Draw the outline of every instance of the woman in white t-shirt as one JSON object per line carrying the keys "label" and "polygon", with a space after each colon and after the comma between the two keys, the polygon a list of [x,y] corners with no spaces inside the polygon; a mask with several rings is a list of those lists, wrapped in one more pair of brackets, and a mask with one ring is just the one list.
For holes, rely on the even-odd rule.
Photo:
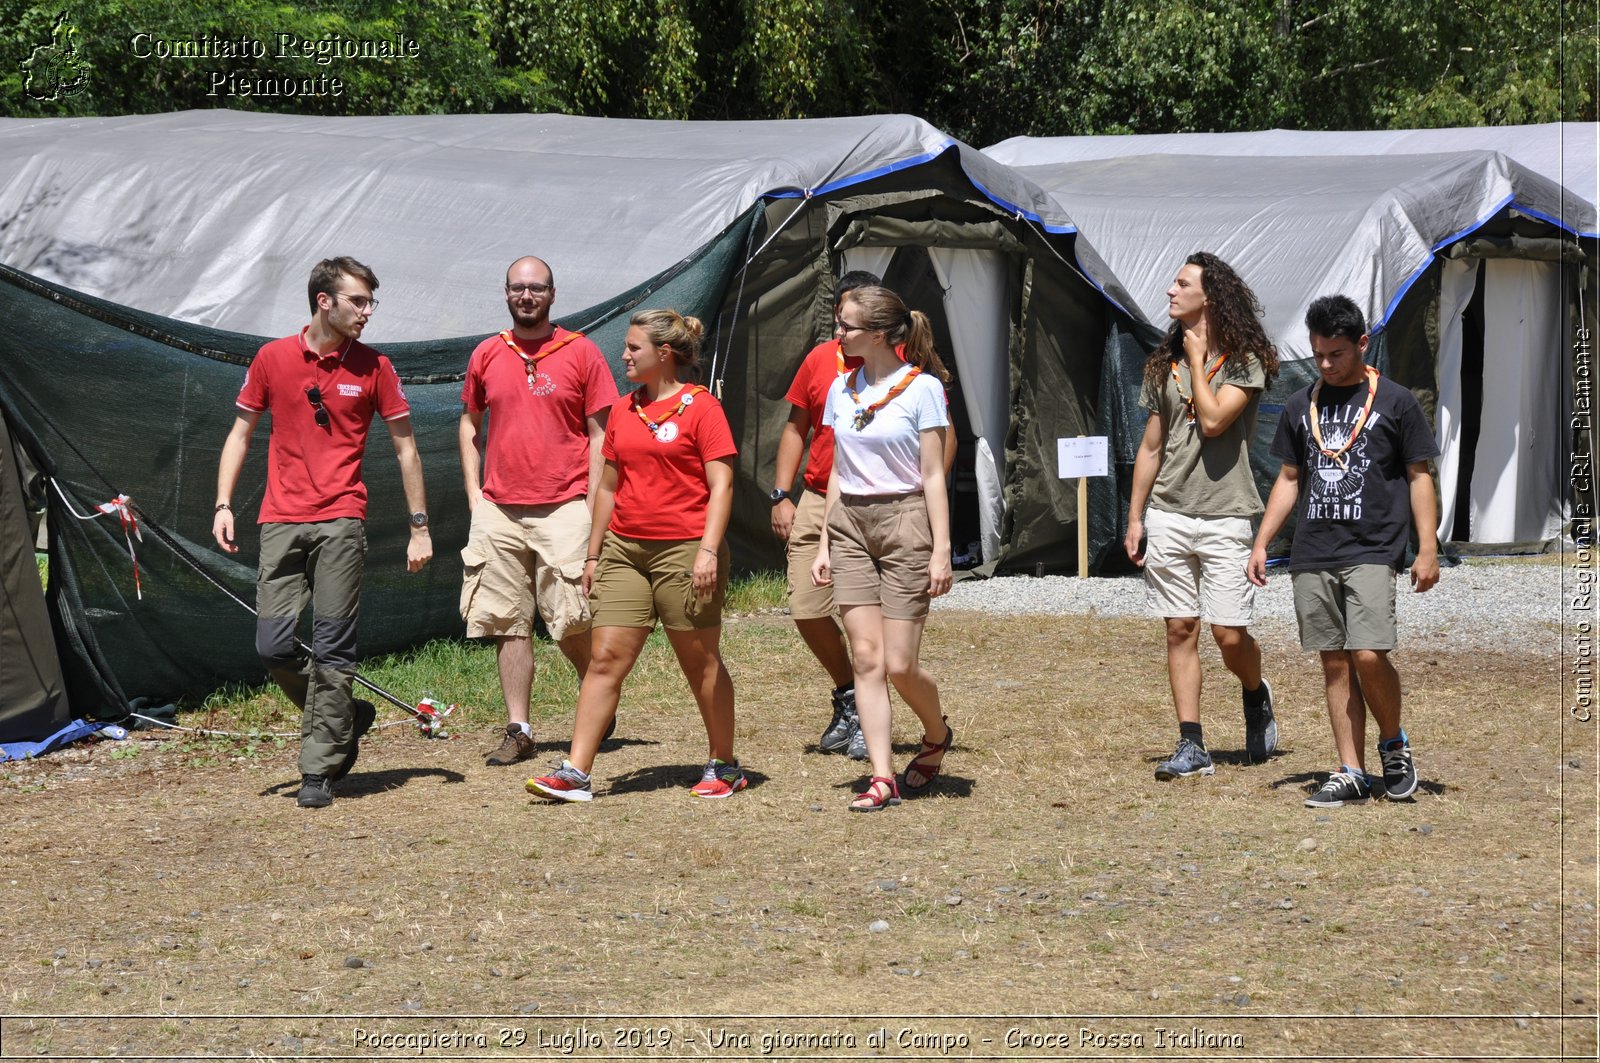
{"label": "woman in white t-shirt", "polygon": [[[834,463],[828,486],[824,530],[811,578],[819,585],[830,585],[851,645],[858,713],[873,772],[867,789],[848,805],[852,811],[874,811],[900,802],[900,789],[917,793],[931,786],[954,736],[941,711],[937,683],[919,663],[921,637],[931,598],[948,592],[953,579],[943,448],[949,425],[943,384],[949,377],[933,348],[931,324],[923,313],[910,311],[899,297],[883,287],[863,287],[849,292],[839,305],[836,330],[846,356],[863,358],[863,365],[837,378],[830,392],[823,422],[834,429]],[[922,748],[897,786],[892,764],[889,680],[924,724]],[[904,362],[895,352],[903,344]]]}

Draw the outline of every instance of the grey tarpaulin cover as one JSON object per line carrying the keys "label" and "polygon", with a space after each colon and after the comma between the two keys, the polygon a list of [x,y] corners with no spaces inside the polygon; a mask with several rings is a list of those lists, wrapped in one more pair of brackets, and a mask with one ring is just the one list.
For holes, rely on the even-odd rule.
{"label": "grey tarpaulin cover", "polygon": [[[0,263],[123,305],[211,327],[263,336],[286,334],[305,323],[305,278],[311,263],[336,252],[371,264],[380,278],[382,307],[366,334],[372,344],[482,333],[506,315],[496,284],[506,264],[522,254],[539,253],[557,269],[558,315],[600,303],[660,273],[721,232],[766,194],[823,192],[832,185],[920,164],[958,144],[921,119],[901,115],[772,122],[655,122],[554,115],[472,115],[328,118],[216,110],[93,119],[0,120],[0,218]],[[1039,217],[1053,231],[1071,231],[1071,222],[1055,203],[1002,166],[962,144],[962,167],[998,202]]]}
{"label": "grey tarpaulin cover", "polygon": [[[1265,487],[1277,466],[1265,453],[1281,399],[1313,376],[1303,316],[1312,298],[1342,292],[1362,305],[1375,334],[1377,364],[1417,391],[1434,419],[1441,448],[1441,532],[1447,537],[1499,543],[1559,535],[1564,516],[1569,320],[1575,325],[1581,261],[1594,250],[1595,231],[1593,127],[1556,126],[1379,133],[1289,132],[1009,140],[985,150],[1051,192],[1152,321],[1164,319],[1166,289],[1185,256],[1199,249],[1214,252],[1232,264],[1262,299],[1268,333],[1285,359],[1285,371],[1264,408],[1255,451],[1258,478]],[[1459,323],[1475,295],[1486,312],[1476,333],[1465,337]],[[1131,418],[1133,395],[1122,396]]]}
{"label": "grey tarpaulin cover", "polygon": [[[325,255],[352,254],[377,270],[381,307],[364,337],[390,356],[404,379],[428,484],[436,562],[417,577],[403,572],[405,514],[389,440],[376,431],[368,451],[369,559],[360,635],[363,652],[384,652],[462,630],[456,610],[467,521],[455,446],[461,376],[476,340],[504,325],[503,270],[519,254],[538,253],[555,267],[558,320],[588,330],[620,376],[620,339],[633,307],[671,306],[706,321],[708,381],[719,386],[739,448],[731,540],[737,566],[771,565],[781,556],[769,528],[775,445],[790,408],[783,396],[807,348],[832,332],[831,279],[849,261],[874,261],[929,314],[957,375],[951,399],[962,441],[952,504],[964,545],[981,540],[986,563],[1065,570],[1076,561],[1073,486],[1054,477],[1055,439],[1096,431],[1106,357],[1134,354],[1150,326],[1120,308],[1130,301],[1052,197],[1012,170],[909,116],[747,123],[638,122],[537,115],[325,118],[214,111],[118,118],[0,122],[0,320],[0,404],[36,435],[80,511],[124,491],[219,578],[248,596],[256,527],[244,521],[239,557],[224,556],[208,542],[217,457],[246,363],[264,338],[292,333],[307,321],[306,274]],[[127,547],[106,523],[54,520],[51,579],[69,593],[80,640],[102,650],[117,683],[72,698],[74,711],[113,711],[125,695],[171,697],[258,675],[248,617],[148,540],[139,555],[143,599],[133,593]],[[261,496],[265,446],[259,432],[233,503],[252,517]],[[1094,550],[1111,543],[1110,501],[1092,510]]]}

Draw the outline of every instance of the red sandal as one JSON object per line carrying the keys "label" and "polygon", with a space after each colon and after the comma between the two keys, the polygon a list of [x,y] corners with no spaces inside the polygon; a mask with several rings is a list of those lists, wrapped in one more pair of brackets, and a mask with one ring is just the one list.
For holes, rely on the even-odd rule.
{"label": "red sandal", "polygon": [[[946,737],[942,742],[931,742],[924,736],[919,753],[907,764],[903,777],[903,787],[909,793],[919,793],[929,788],[940,772],[945,754],[950,750],[953,742],[953,730],[946,717],[942,717],[947,732]],[[909,781],[909,774],[914,770],[923,776],[924,781],[920,784],[914,785]],[[928,763],[935,755],[938,759],[934,762]]]}
{"label": "red sandal", "polygon": [[888,806],[902,804],[896,780],[892,777],[872,776],[868,788],[847,806],[852,812],[874,812]]}

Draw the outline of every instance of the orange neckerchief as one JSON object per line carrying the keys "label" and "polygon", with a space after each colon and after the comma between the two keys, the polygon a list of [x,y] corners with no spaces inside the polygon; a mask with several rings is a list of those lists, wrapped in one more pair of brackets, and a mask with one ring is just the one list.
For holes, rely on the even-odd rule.
{"label": "orange neckerchief", "polygon": [[[1182,385],[1178,370],[1178,362],[1174,360],[1171,366],[1171,373],[1180,398],[1183,402],[1186,413],[1186,423],[1190,425],[1196,423],[1197,415],[1192,396],[1184,394]],[[1219,371],[1227,356],[1225,352],[1207,369],[1205,377],[1208,386]]]}
{"label": "orange neckerchief", "polygon": [[855,385],[859,379],[864,365],[851,372],[844,383],[850,398],[858,407],[852,419],[852,427],[858,431],[863,430],[873,419],[878,411],[885,407],[902,393],[921,372],[920,368],[912,366],[899,383],[893,386],[882,399],[866,407],[862,407]]}
{"label": "orange neckerchief", "polygon": [[1318,408],[1318,400],[1323,383],[1320,378],[1311,390],[1309,417],[1311,434],[1321,454],[1343,468],[1347,468],[1346,454],[1354,444],[1367,422],[1374,402],[1379,374],[1374,367],[1364,366],[1368,389],[1364,406],[1356,421],[1346,442],[1337,450],[1330,450],[1323,444]]}
{"label": "orange neckerchief", "polygon": [[688,385],[682,391],[675,407],[657,422],[651,419],[645,412],[645,406],[650,402],[645,396],[645,389],[641,388],[633,396],[632,408],[653,436],[660,440],[662,427],[673,418],[679,415],[693,403],[696,395],[708,391],[705,387],[698,385]]}
{"label": "orange neckerchief", "polygon": [[537,365],[542,361],[572,341],[583,338],[583,333],[575,332],[548,346],[533,356],[526,354],[515,340],[513,333],[509,330],[503,330],[498,334],[505,343],[523,362],[527,374],[528,388],[534,390]]}

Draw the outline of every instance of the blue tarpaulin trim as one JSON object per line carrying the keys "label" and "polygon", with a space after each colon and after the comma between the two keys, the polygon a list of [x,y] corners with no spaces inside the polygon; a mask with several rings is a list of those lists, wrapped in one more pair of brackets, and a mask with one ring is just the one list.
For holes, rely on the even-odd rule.
{"label": "blue tarpaulin trim", "polygon": [[[939,149],[847,177],[838,179],[808,190],[788,189],[769,191],[763,198],[802,198],[825,194],[865,182],[884,175],[930,162],[957,146],[957,141],[947,139]],[[1073,234],[1079,231],[1075,226],[1050,224],[1035,212],[1025,210],[993,193],[967,173],[973,185],[984,197],[1014,215],[1032,221],[1053,234]]]}
{"label": "blue tarpaulin trim", "polygon": [[955,145],[955,141],[947,139],[938,149],[830,182],[811,189],[785,189],[769,191],[763,198],[807,198],[828,193],[862,183],[893,172],[926,164],[941,155]]}
{"label": "blue tarpaulin trim", "polygon": [[1374,333],[1382,330],[1410,289],[1433,264],[1433,255],[1487,224],[1506,208],[1513,208],[1527,215],[1547,222],[1575,236],[1588,238],[1597,234],[1581,233],[1561,219],[1518,204],[1512,195],[1508,195],[1477,221],[1462,230],[1439,241],[1432,246],[1428,260],[1418,267],[1401,285],[1386,307],[1382,318],[1372,324],[1370,330]]}
{"label": "blue tarpaulin trim", "polygon": [[0,743],[0,761],[26,760],[40,756],[97,733],[116,740],[126,739],[127,733],[125,729],[116,725],[77,719],[41,741],[37,742],[22,742]]}

